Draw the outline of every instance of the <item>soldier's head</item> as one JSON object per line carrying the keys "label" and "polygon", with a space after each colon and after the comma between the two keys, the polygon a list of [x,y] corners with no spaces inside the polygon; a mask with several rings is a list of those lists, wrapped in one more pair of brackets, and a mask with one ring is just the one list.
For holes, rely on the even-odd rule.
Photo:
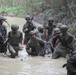
{"label": "soldier's head", "polygon": [[34,31],[30,31],[29,35],[30,33],[30,38],[33,39],[37,38],[36,37],[36,32]]}
{"label": "soldier's head", "polygon": [[48,22],[51,26],[52,25],[54,21],[53,17],[49,17]]}
{"label": "soldier's head", "polygon": [[15,32],[19,29],[19,26],[15,24],[12,24],[11,27],[12,31]]}
{"label": "soldier's head", "polygon": [[66,25],[62,25],[60,28],[60,30],[62,34],[66,34],[68,29],[68,26]]}
{"label": "soldier's head", "polygon": [[60,29],[59,28],[55,28],[54,31],[54,36],[58,35],[60,33]]}
{"label": "soldier's head", "polygon": [[38,27],[38,31],[41,33],[43,33],[44,29],[44,27],[42,26],[40,27]]}
{"label": "soldier's head", "polygon": [[7,19],[2,16],[0,16],[0,25],[1,25],[4,23],[2,22],[6,20]]}
{"label": "soldier's head", "polygon": [[27,22],[31,22],[31,16],[29,15],[28,14],[25,18],[25,19]]}
{"label": "soldier's head", "polygon": [[46,24],[44,31],[47,32],[48,32],[49,28]]}

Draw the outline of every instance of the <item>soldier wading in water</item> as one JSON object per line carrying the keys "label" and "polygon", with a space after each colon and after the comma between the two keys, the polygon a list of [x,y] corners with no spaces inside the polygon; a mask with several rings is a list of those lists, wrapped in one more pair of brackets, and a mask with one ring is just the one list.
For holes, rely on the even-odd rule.
{"label": "soldier wading in water", "polygon": [[45,41],[44,41],[40,38],[36,37],[36,32],[35,31],[31,31],[30,34],[30,39],[27,44],[26,46],[26,50],[29,55],[34,56],[39,56],[37,55],[41,56],[44,56],[45,52],[44,49]]}
{"label": "soldier wading in water", "polygon": [[19,26],[15,24],[12,24],[11,26],[12,32],[11,30],[8,34],[9,41],[8,44],[9,42],[8,47],[9,51],[11,54],[11,58],[16,58],[14,57],[18,56],[18,53],[20,49],[19,44],[19,43],[22,44],[23,35],[21,31],[17,30],[19,29]]}
{"label": "soldier wading in water", "polygon": [[73,50],[73,41],[76,41],[75,37],[69,33],[67,32],[68,28],[66,25],[62,25],[60,28],[61,34],[58,34],[60,35],[56,38],[58,38],[55,44],[56,49],[53,54],[52,57],[54,59],[61,57],[66,57],[66,54],[70,53],[70,50]]}

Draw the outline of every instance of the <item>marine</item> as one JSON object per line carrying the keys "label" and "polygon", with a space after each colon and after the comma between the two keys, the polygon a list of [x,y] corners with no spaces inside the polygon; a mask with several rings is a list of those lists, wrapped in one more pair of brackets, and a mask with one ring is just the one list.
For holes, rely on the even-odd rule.
{"label": "marine", "polygon": [[29,32],[35,29],[36,28],[31,19],[31,16],[29,15],[28,14],[25,18],[26,22],[23,27],[23,31],[25,35],[24,38],[24,44],[28,44],[27,43],[29,40],[30,39]]}
{"label": "marine", "polygon": [[[0,32],[5,42],[6,42],[7,34],[7,30],[5,26],[4,24],[3,26],[3,22],[6,21],[6,20],[7,19],[2,16],[0,16]],[[7,45],[3,45],[2,48],[1,52],[6,53],[7,51]]]}
{"label": "marine", "polygon": [[73,41],[76,41],[75,37],[71,34],[68,32],[68,26],[66,25],[62,25],[60,28],[61,34],[59,35],[57,40],[55,44],[55,50],[52,56],[53,59],[56,59],[60,57],[64,57],[65,58],[67,54],[69,54],[71,49],[72,51],[73,49]]}
{"label": "marine", "polygon": [[48,22],[48,24],[43,27],[48,26],[48,35],[51,36],[52,36],[53,28],[54,30],[55,26],[54,23],[53,25],[54,21],[53,17],[49,17]]}
{"label": "marine", "polygon": [[18,56],[18,53],[20,49],[19,44],[22,44],[23,36],[22,32],[18,30],[19,28],[19,26],[15,24],[12,24],[11,27],[11,31],[8,32],[8,36],[9,40],[8,45],[9,52],[11,53],[11,58],[16,58],[14,57]]}
{"label": "marine", "polygon": [[36,37],[36,32],[32,31],[30,33],[30,39],[27,44],[26,47],[26,53],[27,51],[28,55],[35,56],[44,56],[45,54],[44,48],[45,42],[46,41],[44,41],[40,38]]}

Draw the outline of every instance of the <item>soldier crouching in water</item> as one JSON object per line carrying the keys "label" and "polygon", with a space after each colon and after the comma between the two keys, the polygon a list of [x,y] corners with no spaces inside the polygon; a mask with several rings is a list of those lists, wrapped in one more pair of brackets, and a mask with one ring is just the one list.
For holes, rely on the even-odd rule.
{"label": "soldier crouching in water", "polygon": [[70,53],[70,50],[73,50],[73,42],[76,41],[75,37],[69,33],[67,32],[68,28],[66,25],[62,25],[60,28],[61,34],[59,34],[58,38],[55,44],[56,49],[53,54],[52,57],[54,59],[61,57],[66,57],[67,54]]}
{"label": "soldier crouching in water", "polygon": [[26,50],[29,55],[34,56],[39,56],[37,55],[41,56],[44,56],[45,52],[44,49],[45,41],[44,41],[40,38],[36,37],[36,32],[35,31],[31,31],[30,34],[30,39],[27,44],[26,46]]}
{"label": "soldier crouching in water", "polygon": [[20,42],[22,44],[23,35],[21,31],[17,30],[19,29],[19,26],[15,24],[11,25],[12,32],[11,30],[8,34],[9,42],[8,47],[9,51],[11,54],[11,58],[16,58],[14,57],[18,56],[18,53],[20,49],[19,44]]}

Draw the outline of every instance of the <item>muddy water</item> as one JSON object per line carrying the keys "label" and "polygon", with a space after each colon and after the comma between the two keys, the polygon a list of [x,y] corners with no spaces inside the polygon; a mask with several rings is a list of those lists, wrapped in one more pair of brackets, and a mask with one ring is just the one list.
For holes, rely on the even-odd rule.
{"label": "muddy water", "polygon": [[[18,57],[14,59],[8,57],[3,55],[4,54],[0,54],[0,75],[66,75],[66,69],[61,67],[63,66],[62,65],[65,63],[66,63],[66,59],[65,58],[61,58],[54,60],[55,59],[50,59],[52,58],[47,56],[43,57],[41,57],[37,56],[39,57],[34,57],[28,56],[25,50],[25,47],[23,50],[19,52],[19,57]],[[23,19],[19,18],[12,18],[8,17],[8,21],[10,24],[15,23],[19,25],[20,27],[20,31],[22,28],[22,26],[25,22],[26,21],[22,18]],[[10,27],[7,27],[8,29],[9,32],[10,28]],[[7,26],[7,23],[6,25]]]}

